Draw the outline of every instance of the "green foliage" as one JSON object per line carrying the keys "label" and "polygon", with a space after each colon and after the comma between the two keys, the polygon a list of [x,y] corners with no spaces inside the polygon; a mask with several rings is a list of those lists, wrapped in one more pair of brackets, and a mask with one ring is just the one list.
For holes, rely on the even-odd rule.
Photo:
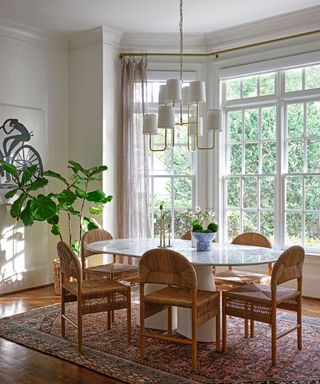
{"label": "green foliage", "polygon": [[[62,240],[63,236],[60,224],[62,214],[66,215],[69,223],[68,240],[73,249],[78,253],[82,231],[85,231],[100,227],[98,222],[89,216],[91,214],[96,216],[102,214],[104,205],[112,200],[112,196],[107,195],[100,189],[94,189],[88,192],[88,189],[91,184],[101,179],[101,174],[109,168],[103,165],[90,168],[84,168],[81,164],[70,160],[68,163],[68,167],[72,172],[69,180],[58,173],[50,170],[45,171],[42,177],[36,177],[37,167],[32,166],[20,171],[14,166],[4,161],[0,162],[3,169],[11,175],[17,187],[7,192],[6,197],[11,198],[17,195],[10,212],[12,217],[23,222],[24,226],[30,226],[36,221],[46,221],[51,227],[51,233]],[[51,177],[62,182],[63,186],[60,192],[44,194],[43,188],[47,186]],[[73,241],[72,236],[71,216],[77,217],[79,225],[79,238]],[[87,208],[87,202],[91,205]]]}

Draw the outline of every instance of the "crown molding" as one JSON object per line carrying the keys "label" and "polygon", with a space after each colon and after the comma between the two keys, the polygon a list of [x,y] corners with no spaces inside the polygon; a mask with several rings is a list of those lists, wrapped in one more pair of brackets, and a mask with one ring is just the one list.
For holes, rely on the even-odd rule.
{"label": "crown molding", "polygon": [[226,49],[243,45],[256,43],[260,41],[270,40],[292,35],[307,32],[314,30],[320,30],[320,6],[316,6],[301,11],[297,11],[273,17],[250,23],[243,24],[239,26],[218,31],[206,34],[206,46],[209,52]]}
{"label": "crown molding", "polygon": [[[205,34],[189,35],[184,35],[184,51],[195,53],[207,53],[240,46],[274,39],[315,30],[320,30],[320,6],[310,8],[256,21],[225,29]],[[120,47],[121,52],[169,52],[167,53],[179,52],[179,34],[130,34],[124,33],[121,40]]]}
{"label": "crown molding", "polygon": [[64,35],[51,33],[46,31],[28,26],[21,24],[16,23],[6,19],[0,18],[0,36],[6,37],[25,42],[32,44],[35,44],[43,46],[60,50],[67,51],[67,39]]}
{"label": "crown molding", "polygon": [[[120,42],[120,50],[123,52],[157,52],[162,51],[172,53],[178,53],[180,49],[179,42],[179,34],[171,33],[147,33],[149,34],[139,33],[135,34],[129,33],[124,33]],[[184,34],[184,51],[187,52],[199,52],[198,53],[206,51],[205,38],[204,34]]]}
{"label": "crown molding", "polygon": [[90,30],[75,34],[69,38],[68,42],[69,50],[72,51],[82,49],[86,47],[91,46],[97,43],[105,44],[113,48],[118,49],[119,47],[121,37],[122,33],[118,31],[105,26],[101,26]]}

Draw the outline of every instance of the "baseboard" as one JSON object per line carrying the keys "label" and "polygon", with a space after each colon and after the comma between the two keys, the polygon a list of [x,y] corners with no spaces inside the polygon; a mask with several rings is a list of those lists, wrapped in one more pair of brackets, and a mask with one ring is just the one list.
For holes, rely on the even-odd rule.
{"label": "baseboard", "polygon": [[53,286],[53,283],[48,283],[50,284],[46,284],[32,287],[19,290],[8,292],[0,294],[0,297],[9,296],[7,295],[12,295],[28,291],[44,288],[48,287]]}

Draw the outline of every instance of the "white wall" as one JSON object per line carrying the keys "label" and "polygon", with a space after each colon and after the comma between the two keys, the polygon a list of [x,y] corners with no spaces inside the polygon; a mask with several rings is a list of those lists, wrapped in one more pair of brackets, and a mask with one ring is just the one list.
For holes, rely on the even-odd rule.
{"label": "white wall", "polygon": [[[7,25],[0,25],[0,104],[6,104],[18,107],[32,108],[42,111],[44,116],[43,129],[43,141],[41,150],[43,157],[44,168],[59,171],[63,169],[66,163],[68,150],[68,121],[67,52],[65,43],[43,34],[36,34],[31,30],[21,30],[13,29]],[[52,273],[51,262],[56,256],[56,242],[46,224],[36,223],[32,228],[23,228],[12,220],[8,211],[9,207],[1,204],[0,209],[0,294],[7,292],[45,284],[52,282]]]}

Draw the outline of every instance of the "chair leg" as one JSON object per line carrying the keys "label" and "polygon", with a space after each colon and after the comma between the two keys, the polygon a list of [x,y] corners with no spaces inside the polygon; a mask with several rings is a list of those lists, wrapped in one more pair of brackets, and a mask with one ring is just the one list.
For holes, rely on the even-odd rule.
{"label": "chair leg", "polygon": [[215,318],[216,320],[216,351],[220,351],[221,350],[220,345],[220,312],[220,304],[218,303],[217,309],[218,307],[217,313]]}
{"label": "chair leg", "polygon": [[250,322],[250,337],[253,338],[254,336],[254,329],[255,331],[254,324],[254,320],[251,319]]}
{"label": "chair leg", "polygon": [[244,335],[247,339],[249,335],[249,328],[248,319],[244,319]]}
{"label": "chair leg", "polygon": [[192,368],[195,369],[197,368],[197,310],[195,306],[193,306],[192,309]]}
{"label": "chair leg", "polygon": [[82,301],[81,297],[78,297],[77,314],[77,321],[78,339],[78,348],[79,352],[82,352]]}
{"label": "chair leg", "polygon": [[64,339],[65,337],[65,317],[64,319],[65,313],[65,289],[63,288],[61,288],[61,334]]}
{"label": "chair leg", "polygon": [[145,331],[144,324],[144,318],[145,314],[144,307],[144,290],[143,286],[140,286],[140,354],[142,358],[144,358],[145,352],[145,342],[144,335]]}
{"label": "chair leg", "polygon": [[172,336],[172,306],[168,306],[168,323],[167,327],[168,331],[168,335]]}
{"label": "chair leg", "polygon": [[128,292],[127,301],[127,331],[128,343],[131,343],[132,332],[131,327],[131,291]]}
{"label": "chair leg", "polygon": [[302,306],[301,293],[298,298],[298,302],[297,317],[297,326],[298,324],[297,333],[297,339],[298,349],[301,350],[302,348]]}
{"label": "chair leg", "polygon": [[272,365],[276,365],[276,352],[277,344],[276,346],[277,341],[276,324],[276,309],[272,309],[271,322],[271,340],[272,358]]}
{"label": "chair leg", "polygon": [[225,299],[223,294],[222,297],[222,348],[223,352],[226,352],[227,348],[227,322],[225,306]]}

